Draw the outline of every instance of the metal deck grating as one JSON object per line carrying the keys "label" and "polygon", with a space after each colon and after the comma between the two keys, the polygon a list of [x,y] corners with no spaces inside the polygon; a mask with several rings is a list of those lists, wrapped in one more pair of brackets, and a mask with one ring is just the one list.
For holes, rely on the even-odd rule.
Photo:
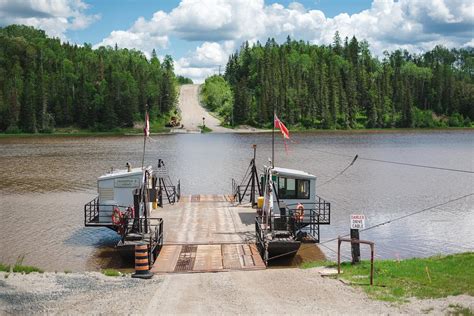
{"label": "metal deck grating", "polygon": [[194,264],[196,256],[197,249],[197,245],[185,245],[181,247],[181,252],[180,254],[174,270],[176,272],[180,272],[189,271],[193,269]]}
{"label": "metal deck grating", "polygon": [[151,270],[156,273],[172,273],[195,272],[213,272],[237,270],[248,270],[265,269],[265,265],[258,252],[255,244],[218,244],[208,245],[164,245],[154,265]]}

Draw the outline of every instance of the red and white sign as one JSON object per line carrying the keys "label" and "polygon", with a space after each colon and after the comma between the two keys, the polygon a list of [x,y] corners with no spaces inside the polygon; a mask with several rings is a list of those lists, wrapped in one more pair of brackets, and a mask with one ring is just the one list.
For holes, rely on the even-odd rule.
{"label": "red and white sign", "polygon": [[350,218],[351,222],[351,229],[364,229],[365,227],[365,215],[359,214],[351,214]]}

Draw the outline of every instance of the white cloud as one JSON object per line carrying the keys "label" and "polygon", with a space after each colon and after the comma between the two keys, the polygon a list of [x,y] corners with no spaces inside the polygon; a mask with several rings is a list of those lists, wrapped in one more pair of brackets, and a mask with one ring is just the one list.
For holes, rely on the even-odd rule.
{"label": "white cloud", "polygon": [[342,38],[355,36],[359,39],[365,39],[370,43],[372,52],[380,56],[384,50],[403,48],[416,52],[427,50],[438,44],[450,46],[464,46],[472,43],[474,24],[474,3],[470,0],[434,0],[430,1],[414,0],[374,0],[369,9],[351,15],[343,13],[329,19],[321,10],[308,10],[302,4],[294,2],[286,7],[277,3],[266,5],[263,0],[184,0],[169,13],[161,11],[156,12],[150,20],[139,18],[129,30],[113,32],[99,44],[113,45],[117,42],[119,46],[140,49],[149,52],[154,48],[166,47],[174,37],[190,41],[197,41],[197,48],[176,61],[176,72],[202,81],[203,76],[215,73],[217,65],[225,65],[228,57],[243,41],[247,40],[252,43],[258,41],[265,42],[268,37],[272,37],[281,42],[288,36],[318,44],[331,44],[335,32],[339,31]]}
{"label": "white cloud", "polygon": [[100,19],[100,15],[87,15],[85,12],[89,6],[81,0],[18,0],[14,1],[0,0],[0,25],[5,26],[11,24],[23,24],[33,26],[45,30],[47,34],[54,37],[58,37],[63,40],[67,39],[65,33],[69,30],[75,30],[87,28],[92,23]]}
{"label": "white cloud", "polygon": [[219,73],[219,66],[222,73],[223,73],[230,54],[235,51],[235,45],[233,41],[224,41],[223,43],[209,42],[205,42],[194,50],[196,51],[191,52],[188,57],[179,58],[176,62],[175,71],[179,74],[190,78],[197,83],[201,83],[206,76]]}
{"label": "white cloud", "polygon": [[153,49],[159,47],[163,48],[167,46],[169,40],[167,36],[154,35],[150,33],[144,32],[118,31],[113,31],[110,35],[101,42],[93,46],[96,48],[100,46],[115,46],[115,44],[122,48],[128,48],[132,49],[134,48],[142,50],[147,56],[150,56]]}

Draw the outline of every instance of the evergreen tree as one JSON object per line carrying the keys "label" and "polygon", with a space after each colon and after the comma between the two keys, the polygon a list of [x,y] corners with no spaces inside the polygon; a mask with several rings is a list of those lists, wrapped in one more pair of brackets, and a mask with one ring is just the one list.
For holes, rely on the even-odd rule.
{"label": "evergreen tree", "polygon": [[33,71],[29,71],[26,75],[23,94],[22,99],[20,111],[20,115],[19,126],[23,132],[33,133],[37,133],[36,122],[35,103],[34,84],[35,80]]}

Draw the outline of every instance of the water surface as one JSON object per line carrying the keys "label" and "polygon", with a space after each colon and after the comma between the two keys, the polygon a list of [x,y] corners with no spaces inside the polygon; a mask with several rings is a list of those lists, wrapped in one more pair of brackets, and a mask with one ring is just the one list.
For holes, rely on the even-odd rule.
{"label": "water surface", "polygon": [[[142,137],[39,137],[35,138],[0,138],[0,207],[2,218],[0,222],[0,262],[12,263],[20,256],[24,256],[24,263],[38,266],[48,270],[92,270],[107,267],[119,267],[125,265],[112,248],[117,241],[115,233],[104,228],[84,228],[83,205],[96,196],[96,177],[113,168],[123,168],[127,161],[136,166],[141,165],[143,141]],[[470,131],[445,131],[413,132],[404,131],[385,133],[293,133],[287,152],[278,134],[276,148],[276,166],[302,169],[318,176],[317,194],[332,202],[331,226],[321,227],[322,241],[349,233],[349,214],[365,214],[369,226],[443,202],[474,191],[474,178],[472,174],[417,168],[359,160],[341,176],[326,185],[321,185],[346,167],[356,154],[363,157],[469,170],[474,170],[474,133]],[[252,144],[257,144],[257,166],[263,166],[271,155],[271,134],[181,134],[156,136],[147,144],[146,163],[155,165],[158,158],[164,159],[172,177],[181,179],[183,194],[229,194],[231,189],[231,178],[241,180],[252,156]],[[474,198],[470,197],[414,216],[361,233],[361,238],[375,241],[377,258],[403,258],[474,250]],[[330,242],[321,248],[329,258],[334,258],[335,242]],[[344,245],[344,255],[349,255],[349,245]],[[362,255],[367,256],[369,252],[363,249]]]}

